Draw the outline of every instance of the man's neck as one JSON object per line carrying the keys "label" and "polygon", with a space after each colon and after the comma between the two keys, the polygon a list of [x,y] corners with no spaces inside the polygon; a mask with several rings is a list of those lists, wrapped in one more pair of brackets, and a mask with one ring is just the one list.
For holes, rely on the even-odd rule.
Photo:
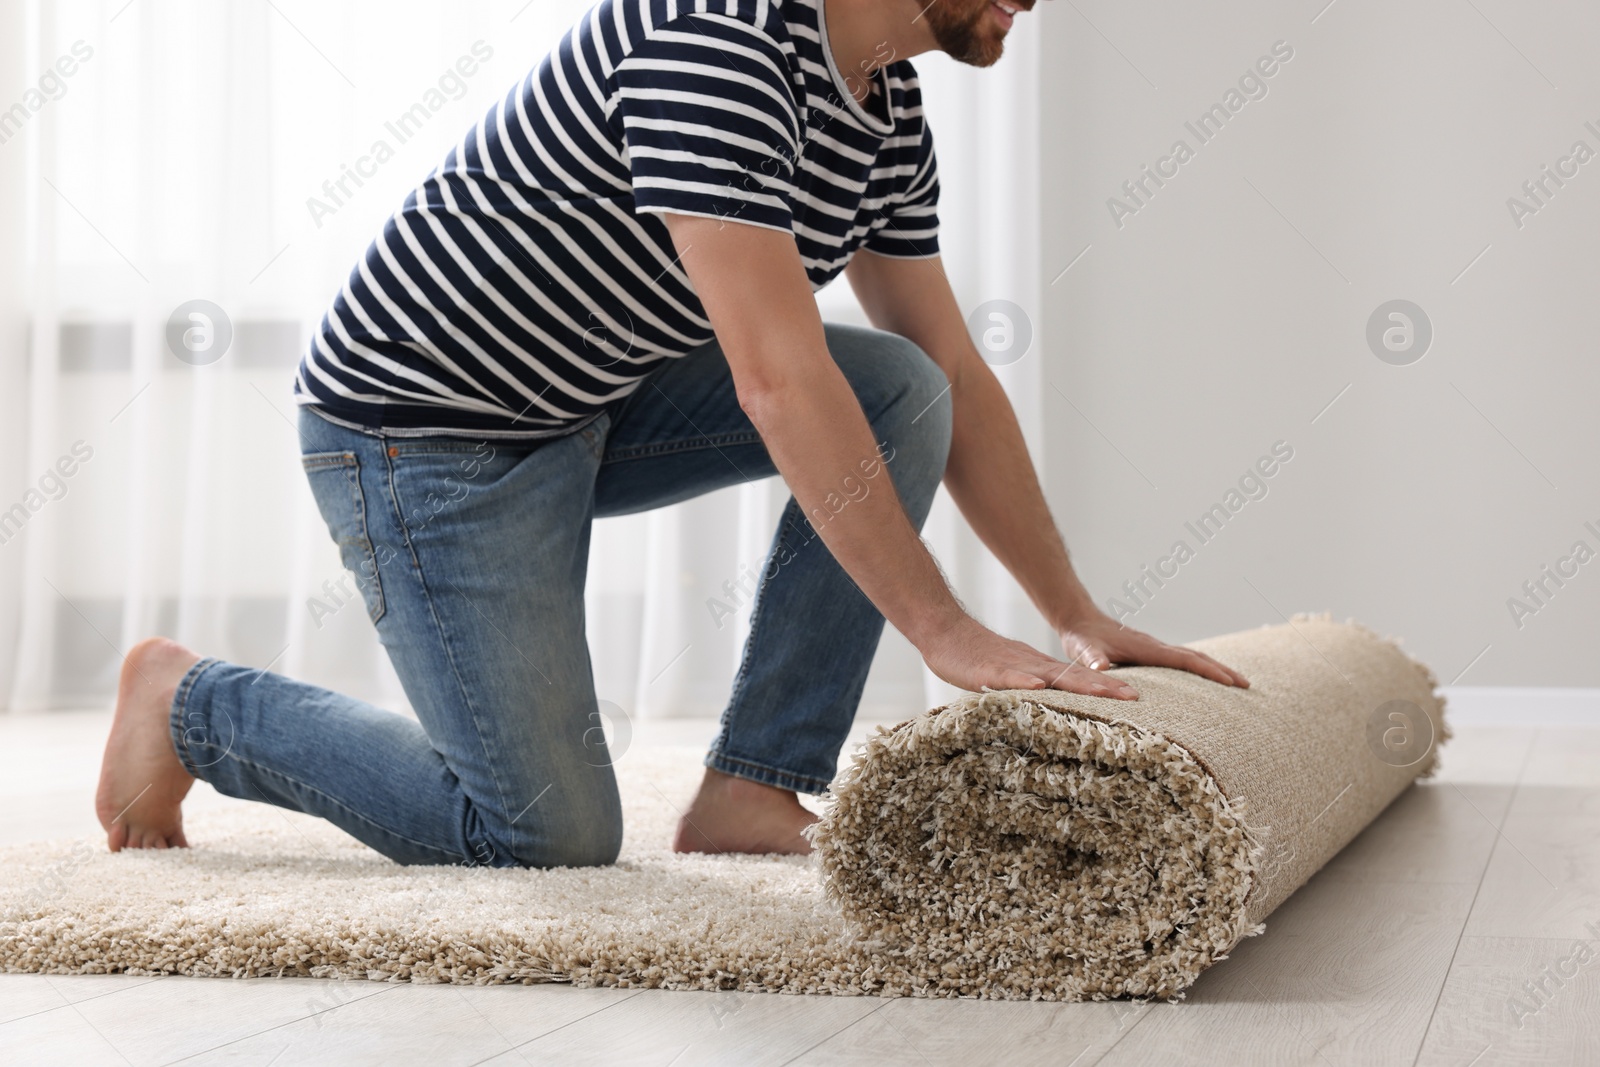
{"label": "man's neck", "polygon": [[819,6],[824,5],[830,47],[835,64],[858,102],[868,101],[879,68],[930,50],[936,46],[917,0],[818,0]]}

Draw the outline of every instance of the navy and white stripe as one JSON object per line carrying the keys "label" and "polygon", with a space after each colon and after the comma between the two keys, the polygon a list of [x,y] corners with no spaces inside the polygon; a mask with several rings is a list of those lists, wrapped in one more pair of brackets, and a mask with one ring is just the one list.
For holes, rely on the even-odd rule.
{"label": "navy and white stripe", "polygon": [[819,0],[603,0],[463,138],[383,228],[327,312],[298,371],[296,399],[341,422],[407,435],[537,437],[572,431],[633,390],[653,368],[712,339],[713,330],[676,255],[661,212],[716,217],[793,233],[814,290],[832,280],[860,248],[907,259],[937,255],[937,167],[914,69],[904,60],[883,67],[867,108],[856,103],[829,53]]}

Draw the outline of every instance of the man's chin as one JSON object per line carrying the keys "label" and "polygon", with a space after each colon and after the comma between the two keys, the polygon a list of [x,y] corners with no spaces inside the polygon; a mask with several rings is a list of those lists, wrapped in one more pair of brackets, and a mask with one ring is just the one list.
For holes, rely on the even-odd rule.
{"label": "man's chin", "polygon": [[999,31],[991,35],[969,34],[959,43],[959,47],[942,49],[951,57],[962,64],[986,69],[998,62],[1003,55],[1006,35],[1004,31]]}
{"label": "man's chin", "polygon": [[987,68],[993,66],[1002,58],[1004,49],[1003,41],[990,44],[986,42],[983,46],[967,50],[964,54],[948,53],[960,63],[979,68]]}

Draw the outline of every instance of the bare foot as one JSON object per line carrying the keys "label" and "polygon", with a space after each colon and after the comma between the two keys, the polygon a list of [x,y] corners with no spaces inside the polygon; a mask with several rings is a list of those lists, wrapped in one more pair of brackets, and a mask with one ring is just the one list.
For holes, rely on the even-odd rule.
{"label": "bare foot", "polygon": [[800,832],[819,818],[801,805],[794,792],[724,774],[708,768],[687,814],[681,818],[673,842],[674,852],[808,854],[812,846]]}
{"label": "bare foot", "polygon": [[95,805],[112,853],[125,848],[188,847],[182,827],[181,803],[194,782],[174,751],[168,722],[177,685],[200,656],[165,638],[151,638],[132,648],[122,667],[115,714],[105,750]]}

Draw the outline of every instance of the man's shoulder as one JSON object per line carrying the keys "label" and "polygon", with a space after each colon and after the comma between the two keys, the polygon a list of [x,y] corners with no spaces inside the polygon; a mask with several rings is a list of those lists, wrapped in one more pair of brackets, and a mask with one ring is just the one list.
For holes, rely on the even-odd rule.
{"label": "man's shoulder", "polygon": [[[598,10],[602,26],[608,22],[626,33],[630,50],[665,32],[702,32],[719,25],[752,38],[754,44],[769,43],[786,52],[794,50],[789,28],[784,16],[784,5],[773,0],[604,0]],[[708,44],[719,45],[724,41],[708,38]]]}
{"label": "man's shoulder", "polygon": [[796,47],[780,5],[770,0],[606,0],[594,12],[602,34],[615,36],[616,52],[615,69],[643,66],[669,77],[686,63],[787,85],[792,99],[802,83]]}

